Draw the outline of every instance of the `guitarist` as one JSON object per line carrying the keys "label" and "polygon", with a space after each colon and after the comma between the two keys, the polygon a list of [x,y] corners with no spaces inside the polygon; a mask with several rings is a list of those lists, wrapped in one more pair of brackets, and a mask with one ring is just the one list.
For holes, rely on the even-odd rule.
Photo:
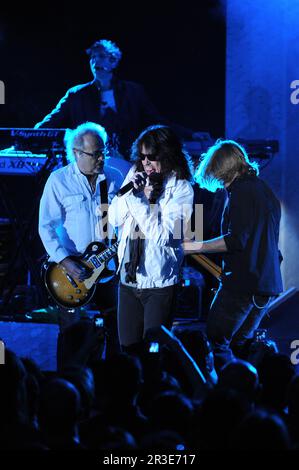
{"label": "guitarist", "polygon": [[216,367],[220,368],[233,358],[231,346],[236,353],[242,354],[248,339],[252,338],[266,312],[272,297],[278,295],[282,290],[282,282],[280,270],[280,253],[278,247],[279,228],[281,212],[280,203],[266,183],[258,177],[259,170],[256,162],[250,162],[245,150],[236,142],[228,140],[218,142],[207,151],[196,172],[195,178],[201,187],[213,192],[225,187],[228,196],[222,219],[222,236],[202,242],[186,241],[182,244],[186,254],[199,253],[223,253],[223,263],[221,284],[211,306],[207,324],[207,333],[214,350]]}
{"label": "guitarist", "polygon": [[[94,241],[105,241],[107,237],[107,231],[101,215],[105,209],[104,205],[110,202],[122,183],[122,179],[120,173],[110,167],[104,167],[106,151],[107,135],[105,129],[100,125],[90,122],[79,125],[74,131],[67,130],[65,139],[68,165],[53,172],[49,177],[46,183],[40,203],[39,222],[39,233],[44,246],[52,261],[61,264],[70,276],[76,279],[83,280],[88,276],[87,268],[73,259],[69,256],[82,254],[90,243]],[[80,319],[79,308],[72,312],[61,308],[59,316],[60,331]],[[113,288],[111,293],[111,303],[116,304],[115,297]],[[105,283],[105,299],[109,294],[109,288]]]}

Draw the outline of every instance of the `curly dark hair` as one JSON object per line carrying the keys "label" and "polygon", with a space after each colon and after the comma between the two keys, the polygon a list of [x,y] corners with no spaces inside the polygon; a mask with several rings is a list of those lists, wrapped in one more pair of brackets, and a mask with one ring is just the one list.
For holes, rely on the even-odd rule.
{"label": "curly dark hair", "polygon": [[91,48],[86,49],[86,53],[91,57],[93,53],[98,51],[100,49],[104,49],[106,53],[111,55],[118,62],[119,62],[122,56],[122,52],[116,44],[110,40],[105,39],[101,39],[96,41],[89,47]]}
{"label": "curly dark hair", "polygon": [[177,179],[181,179],[192,180],[192,160],[188,153],[183,149],[181,141],[170,127],[158,124],[147,127],[134,142],[131,149],[131,161],[136,164],[137,171],[143,171],[142,161],[140,155],[143,145],[153,153],[157,155],[157,159],[161,164],[161,172],[164,177],[168,176],[174,171]]}

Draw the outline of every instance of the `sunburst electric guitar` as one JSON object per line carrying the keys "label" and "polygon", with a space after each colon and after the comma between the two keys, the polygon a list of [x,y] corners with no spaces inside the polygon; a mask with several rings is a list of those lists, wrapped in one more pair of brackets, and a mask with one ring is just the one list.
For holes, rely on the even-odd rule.
{"label": "sunburst electric guitar", "polygon": [[91,273],[89,277],[82,282],[70,276],[62,265],[52,262],[47,262],[43,265],[43,269],[42,273],[45,285],[49,294],[59,306],[70,309],[83,306],[90,301],[94,294],[97,283],[101,277],[104,277],[105,269],[108,261],[116,255],[119,242],[117,242],[108,248],[102,242],[93,242],[88,245],[83,255],[71,257],[90,269]]}

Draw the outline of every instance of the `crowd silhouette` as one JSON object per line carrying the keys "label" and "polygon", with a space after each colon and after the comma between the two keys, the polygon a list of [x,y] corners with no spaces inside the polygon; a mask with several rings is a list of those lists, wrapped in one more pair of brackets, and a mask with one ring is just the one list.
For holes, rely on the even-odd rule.
{"label": "crowd silhouette", "polygon": [[[1,419],[0,442],[1,450],[67,450],[71,451],[106,450],[135,451],[140,449],[200,451],[217,450],[290,450],[299,448],[299,377],[289,357],[279,352],[270,340],[255,344],[253,339],[247,358],[236,359],[225,366],[217,373],[213,365],[213,354],[204,333],[195,328],[175,328],[171,331],[162,326],[151,331],[143,347],[136,351],[106,354],[105,343],[107,339],[104,329],[98,331],[91,320],[83,319],[78,323],[70,326],[64,339],[64,354],[60,369],[56,371],[41,371],[33,360],[19,357],[9,349],[5,353],[5,364],[0,366],[0,415]],[[149,346],[154,339],[160,345],[159,352],[149,352]]]}

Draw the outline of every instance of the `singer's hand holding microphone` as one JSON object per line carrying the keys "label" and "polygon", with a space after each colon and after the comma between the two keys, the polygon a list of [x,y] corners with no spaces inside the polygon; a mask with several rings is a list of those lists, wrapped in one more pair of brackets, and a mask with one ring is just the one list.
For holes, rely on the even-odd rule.
{"label": "singer's hand holding microphone", "polygon": [[134,188],[136,191],[137,192],[142,191],[144,188],[149,186],[150,185],[150,181],[148,175],[145,173],[147,172],[136,172],[133,177],[131,181],[132,181]]}
{"label": "singer's hand holding microphone", "polygon": [[137,193],[143,190],[147,198],[150,198],[154,192],[156,197],[163,189],[163,175],[160,173],[154,172],[149,175],[145,172],[136,172],[129,183],[122,187],[117,194],[119,197],[125,194],[132,189],[136,193]]}
{"label": "singer's hand holding microphone", "polygon": [[119,190],[117,194],[119,197],[125,194],[131,190],[131,189],[135,189],[136,193],[144,189],[144,187],[149,185],[149,180],[148,175],[144,172],[136,172],[129,183],[124,186]]}

